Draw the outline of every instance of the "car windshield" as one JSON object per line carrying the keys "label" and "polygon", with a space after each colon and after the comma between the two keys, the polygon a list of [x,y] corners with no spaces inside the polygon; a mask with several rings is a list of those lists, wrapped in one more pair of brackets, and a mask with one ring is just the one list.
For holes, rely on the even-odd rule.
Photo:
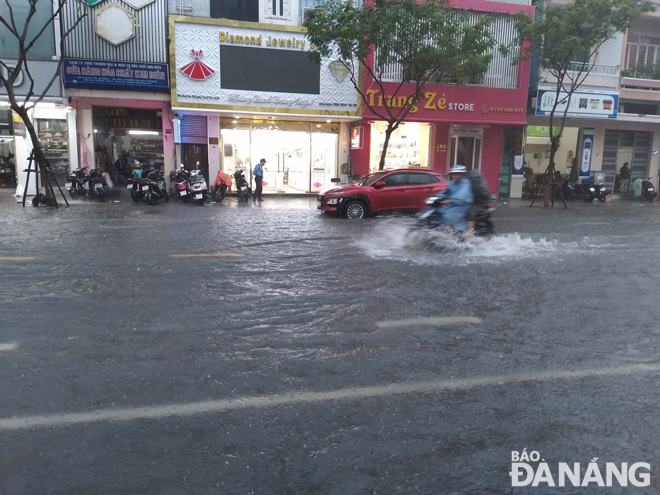
{"label": "car windshield", "polygon": [[378,173],[371,174],[366,177],[363,179],[357,182],[357,185],[366,186],[364,185],[369,185],[373,183],[380,178],[389,172],[376,172]]}

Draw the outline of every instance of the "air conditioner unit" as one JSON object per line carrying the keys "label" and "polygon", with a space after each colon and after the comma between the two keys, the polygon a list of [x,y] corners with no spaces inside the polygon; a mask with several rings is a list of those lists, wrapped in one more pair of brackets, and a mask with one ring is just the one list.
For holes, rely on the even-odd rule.
{"label": "air conditioner unit", "polygon": [[302,12],[302,19],[303,23],[307,20],[312,16],[313,16],[317,9],[308,7],[303,7]]}

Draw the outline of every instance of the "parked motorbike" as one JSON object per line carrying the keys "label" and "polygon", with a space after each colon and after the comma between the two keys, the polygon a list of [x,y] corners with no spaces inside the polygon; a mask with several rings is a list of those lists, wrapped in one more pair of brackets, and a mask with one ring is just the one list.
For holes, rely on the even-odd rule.
{"label": "parked motorbike", "polygon": [[645,181],[642,182],[642,198],[647,201],[653,202],[656,197],[657,197],[657,193],[656,189],[654,185],[651,181],[652,177],[648,177]]}
{"label": "parked motorbike", "polygon": [[234,174],[234,181],[236,185],[236,190],[239,200],[243,200],[248,203],[249,198],[252,193],[250,186],[245,178],[243,170],[236,170]]}
{"label": "parked motorbike", "polygon": [[139,178],[135,177],[129,177],[127,180],[128,183],[126,188],[130,190],[131,197],[135,202],[139,202],[145,195],[149,188],[148,184],[146,184],[144,179]]}
{"label": "parked motorbike", "polygon": [[176,197],[185,202],[190,201],[190,193],[188,180],[189,176],[189,172],[185,168],[182,163],[179,168],[175,173],[174,179],[175,185],[175,191]]}
{"label": "parked motorbike", "polygon": [[231,188],[232,184],[232,180],[230,176],[219,170],[215,181],[211,191],[211,196],[214,201],[219,202],[223,200],[226,196],[229,188]]}
{"label": "parked motorbike", "polygon": [[87,175],[85,171],[89,167],[83,167],[72,172],[69,176],[65,186],[74,201],[80,197],[96,198],[105,201],[105,191],[106,185],[104,180],[100,173],[96,170],[92,170]]}
{"label": "parked motorbike", "polygon": [[142,190],[145,196],[147,203],[151,205],[155,204],[159,200],[169,201],[170,198],[167,190],[164,173],[159,170],[152,170],[147,176],[142,187]]}
{"label": "parked motorbike", "polygon": [[606,202],[606,198],[609,193],[602,183],[596,184],[592,182],[579,184],[571,182],[567,176],[564,180],[561,186],[561,189],[564,199],[581,199],[588,203],[592,203],[596,198],[602,203]]}
{"label": "parked motorbike", "polygon": [[206,180],[199,169],[200,162],[196,162],[196,169],[191,171],[189,181],[188,179],[189,190],[193,200],[200,204],[204,204],[205,201],[208,194],[208,188]]}

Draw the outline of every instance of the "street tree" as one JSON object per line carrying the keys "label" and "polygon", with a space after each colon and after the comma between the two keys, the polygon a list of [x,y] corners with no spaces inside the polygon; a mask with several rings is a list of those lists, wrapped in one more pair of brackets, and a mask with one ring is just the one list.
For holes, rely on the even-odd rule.
{"label": "street tree", "polygon": [[567,4],[549,5],[545,2],[540,4],[536,21],[525,15],[517,14],[517,20],[521,47],[527,42],[530,51],[524,56],[534,55],[537,59],[539,67],[548,71],[554,79],[554,100],[549,117],[548,135],[550,143],[550,161],[544,177],[544,207],[549,207],[552,191],[551,182],[555,172],[555,158],[565,126],[571,99],[592,72],[599,52],[605,43],[619,33],[626,31],[634,19],[653,9],[653,3],[646,0],[575,0]]}
{"label": "street tree", "polygon": [[[43,100],[60,75],[62,63],[61,56],[58,64],[54,66],[52,75],[43,86],[43,81],[36,82],[32,53],[38,43],[47,36],[53,36],[54,28],[60,26],[60,15],[69,0],[4,0],[4,5],[0,3],[0,26],[2,34],[1,38],[12,54],[11,59],[0,60],[0,81],[7,95],[11,110],[17,114],[23,121],[32,144],[32,154],[36,170],[41,171],[46,192],[48,205],[57,205],[43,150],[30,115],[32,109]],[[62,31],[59,38],[60,46],[60,53],[63,53],[64,40],[74,30],[87,14],[80,8],[76,21],[66,31]],[[29,88],[26,95],[17,95],[14,87],[21,75],[29,81]],[[40,14],[46,11],[46,15],[37,15],[38,10]]]}
{"label": "street tree", "polygon": [[[317,61],[331,54],[339,59],[348,72],[351,81],[364,103],[374,115],[387,123],[384,144],[380,157],[379,170],[383,170],[389,142],[392,134],[418,104],[427,84],[462,84],[478,80],[487,72],[497,41],[489,28],[494,20],[493,15],[452,8],[446,0],[381,0],[367,1],[357,7],[352,0],[322,0],[304,23],[312,46],[311,56]],[[381,107],[373,97],[374,90],[379,91],[385,101]],[[369,76],[364,86],[361,76],[363,71]],[[395,83],[386,90],[387,83]]]}

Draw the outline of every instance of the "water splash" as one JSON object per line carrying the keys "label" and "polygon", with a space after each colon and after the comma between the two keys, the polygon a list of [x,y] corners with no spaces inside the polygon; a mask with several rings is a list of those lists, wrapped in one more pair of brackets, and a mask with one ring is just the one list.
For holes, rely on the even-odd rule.
{"label": "water splash", "polygon": [[562,242],[558,240],[541,237],[536,238],[516,233],[496,235],[489,238],[474,237],[463,240],[452,234],[440,231],[411,230],[411,224],[397,220],[379,224],[353,243],[366,255],[373,258],[385,258],[424,264],[432,264],[490,262],[500,262],[530,258],[546,257],[549,253],[556,257],[571,252],[594,249],[593,243],[582,246],[577,242]]}

